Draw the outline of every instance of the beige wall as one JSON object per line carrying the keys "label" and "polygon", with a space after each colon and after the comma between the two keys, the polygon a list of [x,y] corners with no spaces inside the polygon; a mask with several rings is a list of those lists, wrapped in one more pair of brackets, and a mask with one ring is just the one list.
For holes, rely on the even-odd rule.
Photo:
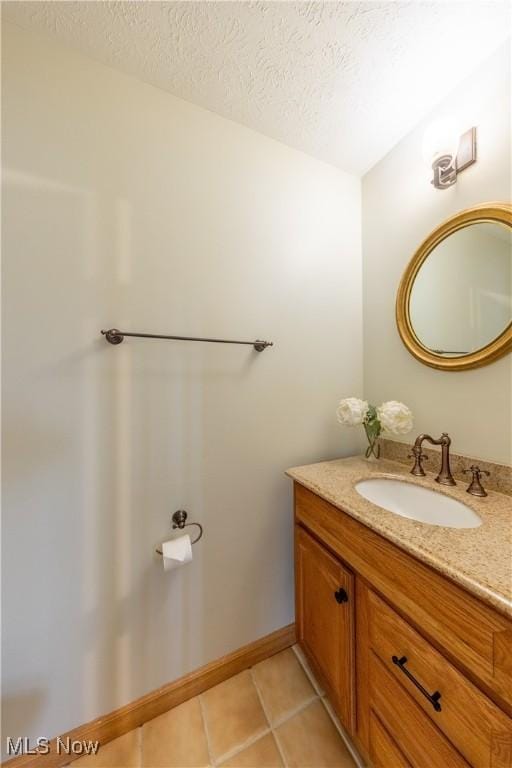
{"label": "beige wall", "polygon": [[[409,354],[399,338],[394,318],[396,289],[405,266],[420,243],[443,219],[469,206],[487,201],[511,199],[510,44],[500,50],[406,137],[363,178],[364,356],[365,397],[376,403],[392,398],[405,401],[414,411],[415,425],[411,438],[425,430],[436,436],[447,430],[452,437],[454,450],[467,455],[507,462],[512,460],[512,359],[510,355],[487,367],[467,372],[450,373],[438,371],[422,365]],[[461,175],[456,185],[445,191],[436,190],[429,182],[431,175],[422,158],[422,141],[426,126],[437,116],[453,115],[463,127],[478,126],[478,161]]]}
{"label": "beige wall", "polygon": [[[356,178],[240,126],[4,24],[3,69],[4,192],[3,249],[4,494],[3,499],[3,735],[51,736],[91,719],[293,620],[291,487],[283,472],[288,466],[355,452],[358,434],[338,427],[333,413],[341,395],[362,392],[360,184]],[[182,506],[206,528],[193,563],[180,571],[164,574],[154,553],[155,545],[169,534],[170,513]],[[244,347],[131,340],[114,349],[99,337],[99,329],[114,325],[127,329],[273,340],[276,346],[259,355]]]}

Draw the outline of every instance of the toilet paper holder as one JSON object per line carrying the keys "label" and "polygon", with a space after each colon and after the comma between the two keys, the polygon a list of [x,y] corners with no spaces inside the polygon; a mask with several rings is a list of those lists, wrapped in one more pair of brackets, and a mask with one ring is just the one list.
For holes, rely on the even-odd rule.
{"label": "toilet paper holder", "polygon": [[[193,540],[191,542],[192,545],[198,542],[201,538],[203,534],[203,528],[201,524],[196,522],[187,523],[188,513],[184,510],[177,510],[172,516],[172,528],[175,529],[177,528],[182,529],[187,526],[197,526],[199,530],[197,537]],[[156,554],[162,555],[163,553],[161,549],[156,549]]]}

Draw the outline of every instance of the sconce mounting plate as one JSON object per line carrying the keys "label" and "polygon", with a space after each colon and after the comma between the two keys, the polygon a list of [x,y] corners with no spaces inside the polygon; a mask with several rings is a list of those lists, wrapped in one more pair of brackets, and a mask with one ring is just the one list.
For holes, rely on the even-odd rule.
{"label": "sconce mounting plate", "polygon": [[458,174],[476,161],[476,128],[472,127],[460,137],[459,143],[456,156],[445,154],[437,158],[432,165],[433,173],[433,178],[431,182],[436,189],[445,189],[456,183]]}

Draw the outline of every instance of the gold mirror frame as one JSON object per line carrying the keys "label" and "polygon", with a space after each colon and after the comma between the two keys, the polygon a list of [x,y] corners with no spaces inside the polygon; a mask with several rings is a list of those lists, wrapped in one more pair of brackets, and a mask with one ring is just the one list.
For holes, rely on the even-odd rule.
{"label": "gold mirror frame", "polygon": [[422,344],[413,330],[410,315],[410,299],[413,285],[420,268],[437,245],[455,232],[477,222],[498,222],[512,228],[512,204],[496,202],[492,202],[473,207],[460,212],[446,220],[427,237],[414,254],[403,275],[398,289],[396,301],[396,320],[400,337],[410,353],[421,362],[433,368],[448,371],[458,371],[471,369],[489,364],[512,350],[512,321],[502,333],[486,346],[469,354],[457,357],[446,358],[433,352]]}

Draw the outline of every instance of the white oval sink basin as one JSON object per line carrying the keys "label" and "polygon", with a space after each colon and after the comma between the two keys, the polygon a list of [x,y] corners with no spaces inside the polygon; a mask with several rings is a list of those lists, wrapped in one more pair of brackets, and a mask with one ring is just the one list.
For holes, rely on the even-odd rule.
{"label": "white oval sink basin", "polygon": [[436,492],[419,485],[390,478],[371,478],[357,482],[354,487],[360,495],[375,504],[398,515],[432,525],[456,528],[474,528],[480,526],[482,521],[473,510],[461,502],[442,493]]}

